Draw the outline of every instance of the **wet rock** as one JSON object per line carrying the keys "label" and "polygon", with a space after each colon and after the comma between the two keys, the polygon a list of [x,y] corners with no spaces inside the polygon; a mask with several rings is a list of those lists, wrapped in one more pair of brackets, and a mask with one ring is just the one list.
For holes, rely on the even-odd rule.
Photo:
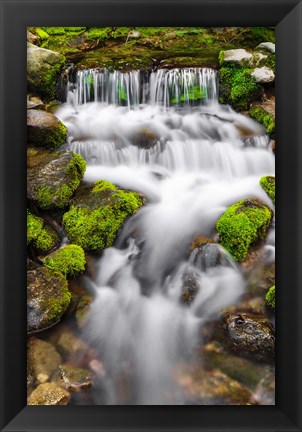
{"label": "wet rock", "polygon": [[27,109],[43,109],[44,105],[42,101],[39,97],[28,95],[27,100]]}
{"label": "wet rock", "polygon": [[34,383],[35,379],[34,378],[34,372],[32,366],[27,361],[27,391],[30,392]]}
{"label": "wet rock", "polygon": [[272,325],[267,319],[254,315],[243,313],[230,313],[225,315],[224,320],[224,327],[228,345],[231,350],[236,353],[259,361],[270,362],[274,360],[275,344],[275,333]]}
{"label": "wet rock", "polygon": [[60,273],[44,267],[39,267],[41,268],[27,272],[27,329],[28,333],[37,332],[45,329],[57,323],[67,309],[71,299],[71,295],[68,289],[68,283],[64,276]]}
{"label": "wet rock", "polygon": [[65,58],[62,54],[38,47],[34,45],[28,45],[27,54],[27,80],[28,90],[37,93],[43,97],[50,99],[54,99],[56,96],[56,85],[58,77],[65,63]]}
{"label": "wet rock", "polygon": [[44,149],[40,148],[32,147],[28,147],[27,150],[27,168],[31,168],[41,162],[45,157],[49,155],[49,150]]}
{"label": "wet rock", "polygon": [[79,357],[85,355],[89,349],[85,343],[80,339],[76,336],[74,334],[71,330],[67,329],[64,329],[59,338],[57,342],[57,346],[59,351],[63,353],[66,356],[70,356]]}
{"label": "wet rock", "polygon": [[253,58],[253,54],[250,53],[244,49],[230,49],[232,50],[221,51],[220,56],[219,54],[220,63],[222,64],[226,64],[231,63],[238,64],[242,66],[249,66],[252,64]]}
{"label": "wet rock", "polygon": [[31,145],[45,148],[54,149],[60,146],[65,143],[67,135],[67,129],[63,124],[54,114],[44,111],[36,109],[27,110],[27,139],[28,145]]}
{"label": "wet rock", "polygon": [[192,253],[194,249],[199,248],[204,245],[208,243],[213,243],[213,239],[209,238],[210,237],[200,235],[200,236],[195,237],[191,243],[189,247],[189,252]]}
{"label": "wet rock", "polygon": [[92,296],[88,294],[85,294],[80,300],[77,306],[75,315],[78,326],[81,330],[85,326],[88,321],[89,312],[90,310],[90,306],[93,300]]}
{"label": "wet rock", "polygon": [[199,290],[200,284],[200,280],[199,282],[198,275],[192,271],[187,271],[183,276],[182,290],[181,295],[181,301],[185,304],[190,305],[194,300]]}
{"label": "wet rock", "polygon": [[264,377],[262,378],[257,387],[255,393],[255,397],[259,404],[264,405],[275,405],[275,368],[271,367],[267,367]]}
{"label": "wet rock", "polygon": [[261,315],[263,315],[262,316],[266,314],[266,305],[264,296],[262,295],[263,296],[259,296],[245,300],[241,301],[241,302],[234,305],[228,307],[223,310],[223,313],[234,312],[245,312],[250,314]]}
{"label": "wet rock", "polygon": [[192,370],[189,369],[181,372],[178,376],[178,381],[182,387],[186,398],[186,404],[203,405],[257,405],[251,391],[237,381],[230,378],[218,370],[206,371],[199,369]]}
{"label": "wet rock", "polygon": [[31,244],[35,249],[39,253],[43,254],[48,252],[56,246],[59,242],[60,238],[56,231],[46,224],[43,219],[30,213],[31,212],[27,211],[27,245]]}
{"label": "wet rock", "polygon": [[274,72],[270,69],[264,66],[260,68],[255,68],[251,75],[255,81],[255,82],[263,84],[269,83],[274,81],[275,80],[275,76]]}
{"label": "wet rock", "polygon": [[31,337],[28,342],[27,347],[27,354],[28,364],[32,371],[35,380],[39,383],[44,383],[50,380],[55,372],[59,369],[58,368],[62,361],[60,354],[56,350],[52,344],[43,340],[39,339],[35,337]]}
{"label": "wet rock", "polygon": [[63,215],[63,223],[68,237],[71,242],[81,246],[85,250],[99,251],[112,245],[117,235],[119,229],[121,228],[127,217],[131,216],[136,213],[143,203],[139,195],[135,192],[121,190],[109,182],[101,180],[79,190],[71,202],[71,207],[69,211]]}
{"label": "wet rock", "polygon": [[218,342],[214,341],[204,345],[201,355],[202,363],[203,367],[210,370],[217,369],[231,378],[241,383],[249,388],[254,389],[261,379],[261,373],[260,366],[249,360],[232,354],[226,351]]}
{"label": "wet rock", "polygon": [[260,295],[264,296],[269,288],[275,284],[275,263],[268,264],[258,261],[256,266],[249,273],[247,277],[248,284],[247,287],[247,291],[251,294],[256,295]]}
{"label": "wet rock", "polygon": [[210,268],[215,267],[220,265],[225,266],[230,265],[231,260],[224,250],[219,244],[213,243],[207,243],[198,248],[193,251],[189,261],[200,270],[204,271]]}
{"label": "wet rock", "polygon": [[27,177],[27,195],[28,199],[35,201],[39,207],[43,209],[64,208],[68,203],[74,192],[79,185],[86,168],[86,163],[81,156],[71,151],[63,151],[53,153],[46,157],[39,164],[28,170]]}
{"label": "wet rock", "polygon": [[145,128],[140,128],[136,133],[130,140],[132,144],[138,147],[146,149],[149,149],[155,146],[159,141],[159,137],[151,129]]}
{"label": "wet rock", "polygon": [[275,53],[275,44],[270,42],[264,42],[260,44],[254,49],[258,50],[262,50],[271,53]]}
{"label": "wet rock", "polygon": [[70,393],[65,389],[53,383],[45,383],[39,385],[30,395],[27,401],[28,405],[67,405],[70,400]]}
{"label": "wet rock", "polygon": [[60,379],[61,377],[60,385],[70,391],[79,392],[83,390],[87,389],[91,387],[93,383],[93,376],[91,371],[84,369],[80,368],[76,368],[66,364],[59,366],[60,374]]}
{"label": "wet rock", "polygon": [[48,267],[55,270],[59,271],[67,277],[74,277],[85,270],[85,266],[86,262],[85,258],[85,254],[83,250],[80,246],[70,244],[68,245],[64,245],[47,256],[43,259],[43,263]]}

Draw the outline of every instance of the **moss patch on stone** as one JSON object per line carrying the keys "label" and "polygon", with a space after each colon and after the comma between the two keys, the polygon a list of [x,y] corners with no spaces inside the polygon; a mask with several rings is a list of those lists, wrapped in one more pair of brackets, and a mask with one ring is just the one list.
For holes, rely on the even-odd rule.
{"label": "moss patch on stone", "polygon": [[275,177],[273,176],[263,176],[260,180],[260,182],[259,182],[261,186],[269,196],[275,205]]}
{"label": "moss patch on stone", "polygon": [[45,258],[44,263],[45,266],[54,270],[58,270],[66,276],[74,277],[85,270],[86,259],[85,258],[85,254],[83,250],[80,246],[74,245],[68,245],[63,247],[49,256]]}
{"label": "moss patch on stone", "polygon": [[67,129],[65,125],[54,115],[50,113],[40,110],[32,109],[27,111],[27,137],[28,145],[32,145],[37,147],[41,147],[45,149],[49,149],[53,150],[59,147],[65,143],[67,136]]}
{"label": "moss patch on stone", "polygon": [[272,212],[264,203],[254,199],[252,200],[242,200],[228,208],[226,212],[221,216],[216,225],[216,228],[219,234],[220,243],[228,250],[237,261],[242,261],[247,255],[250,245],[256,241],[264,237],[272,219]]}
{"label": "moss patch on stone", "polygon": [[265,298],[266,300],[267,305],[272,309],[275,309],[275,285],[271,287],[267,293]]}
{"label": "moss patch on stone", "polygon": [[240,111],[248,109],[251,102],[259,98],[262,92],[262,87],[254,81],[251,76],[252,70],[251,68],[238,67],[235,65],[229,65],[231,66],[221,68],[219,72],[219,102],[225,104],[230,104],[235,110]]}
{"label": "moss patch on stone", "polygon": [[267,132],[270,136],[274,137],[275,131],[275,120],[273,116],[269,114],[266,110],[259,106],[254,106],[256,107],[252,107],[249,111],[249,115],[260,123],[265,126]]}
{"label": "moss patch on stone", "polygon": [[32,244],[38,253],[46,253],[52,249],[59,241],[59,237],[57,233],[50,227],[45,224],[43,219],[39,217],[34,215],[27,210],[27,244]]}
{"label": "moss patch on stone", "polygon": [[142,201],[138,193],[121,190],[107,181],[98,181],[92,185],[87,193],[82,195],[76,196],[72,203],[70,210],[63,215],[63,223],[67,234],[70,241],[81,246],[86,250],[90,250],[97,251],[112,246],[117,234],[127,217],[133,215],[142,205]]}

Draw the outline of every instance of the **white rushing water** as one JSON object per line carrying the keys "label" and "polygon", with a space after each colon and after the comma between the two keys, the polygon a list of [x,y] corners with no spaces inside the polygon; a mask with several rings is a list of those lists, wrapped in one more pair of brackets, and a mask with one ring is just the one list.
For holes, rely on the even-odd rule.
{"label": "white rushing water", "polygon": [[[218,104],[217,73],[211,69],[196,69],[160,70],[142,78],[139,71],[127,73],[91,70],[78,72],[77,84],[70,85],[67,101],[57,114],[68,128],[68,147],[88,160],[85,181],[108,180],[122,188],[138,191],[145,195],[147,203],[137,214],[128,220],[113,247],[105,250],[98,264],[98,276],[91,284],[96,294],[85,335],[97,348],[104,363],[107,375],[102,382],[102,403],[115,404],[123,403],[117,388],[121,378],[131,389],[130,404],[184,404],[185,398],[173,377],[176,368],[193,357],[194,349],[200,338],[200,325],[217,315],[222,308],[235,303],[244,291],[244,279],[239,268],[221,245],[202,253],[196,249],[189,258],[189,245],[193,238],[199,235],[215,237],[215,223],[228,206],[240,200],[256,197],[272,207],[272,203],[258,183],[262,175],[274,175],[274,157],[262,128],[254,121]],[[198,292],[191,305],[185,305],[180,301],[187,274],[192,275]],[[274,235],[271,231],[268,250],[274,249]],[[199,90],[196,105],[191,96]]]}

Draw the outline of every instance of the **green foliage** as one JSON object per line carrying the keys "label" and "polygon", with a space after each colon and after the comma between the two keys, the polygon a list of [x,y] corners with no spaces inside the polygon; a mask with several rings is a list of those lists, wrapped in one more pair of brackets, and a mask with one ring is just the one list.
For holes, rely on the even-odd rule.
{"label": "green foliage", "polygon": [[64,208],[68,203],[74,192],[79,185],[84,174],[86,167],[86,162],[78,153],[73,153],[73,156],[70,161],[65,171],[66,177],[67,177],[66,182],[60,185],[56,184],[51,185],[50,187],[46,186],[40,186],[37,188],[38,196],[37,200],[39,207],[43,209],[60,208]]}
{"label": "green foliage", "polygon": [[38,27],[37,29],[36,27],[35,33],[42,41],[47,40],[49,37],[48,33],[43,30],[42,29]]}
{"label": "green foliage", "polygon": [[273,309],[275,309],[275,285],[268,290],[268,291],[265,298],[268,306]]}
{"label": "green foliage", "polygon": [[255,45],[264,42],[270,42],[275,43],[275,31],[272,29],[268,27],[250,27],[250,31],[252,38],[254,41]]}
{"label": "green foliage", "polygon": [[86,31],[86,27],[64,27],[65,34],[66,33],[72,35],[77,35],[81,34]]}
{"label": "green foliage", "polygon": [[226,103],[230,104],[238,111],[242,111],[248,109],[251,102],[252,101],[260,97],[262,90],[261,86],[255,82],[251,76],[252,68],[237,67],[236,65],[220,68],[219,75],[220,94],[219,101],[222,103]]}
{"label": "green foliage", "polygon": [[97,40],[102,41],[109,38],[112,32],[112,27],[92,27],[94,28],[89,28],[87,38],[89,40]]}
{"label": "green foliage", "polygon": [[85,258],[85,254],[83,250],[80,246],[74,245],[67,245],[54,253],[50,256],[45,258],[44,262],[45,266],[51,269],[59,271],[66,276],[70,276],[72,277],[85,270],[86,259]]}
{"label": "green foliage", "polygon": [[275,121],[274,117],[261,107],[257,106],[258,107],[252,107],[249,111],[249,115],[260,123],[266,127],[267,132],[270,136],[274,136],[275,130]]}
{"label": "green foliage", "polygon": [[97,251],[112,246],[118,232],[127,217],[132,215],[141,207],[142,203],[141,199],[137,193],[120,190],[110,183],[103,181],[97,181],[94,185],[88,198],[90,202],[86,205],[80,203],[72,205],[70,209],[63,217],[63,223],[68,237],[71,242],[79,245],[85,249]]}
{"label": "green foliage", "polygon": [[44,75],[43,78],[40,83],[39,88],[39,93],[43,96],[48,100],[51,100],[56,99],[57,95],[56,91],[56,87],[59,76],[64,66],[66,61],[65,57],[64,57],[54,65],[50,67]]}
{"label": "green foliage", "polygon": [[56,232],[46,225],[44,224],[44,220],[41,218],[32,214],[27,209],[27,244],[32,244],[39,253],[45,253],[52,249],[59,241],[59,237]]}
{"label": "green foliage", "polygon": [[275,54],[270,54],[264,53],[268,56],[260,60],[259,66],[264,66],[268,67],[268,68],[273,70],[274,74],[275,73],[276,67]]}
{"label": "green foliage", "polygon": [[43,30],[50,35],[61,35],[65,34],[65,32],[64,27],[42,27]]}
{"label": "green foliage", "polygon": [[221,216],[216,225],[216,228],[219,233],[219,239],[221,243],[233,256],[238,261],[242,261],[245,257],[251,244],[260,239],[263,238],[269,226],[272,216],[271,210],[262,203],[256,200],[242,200],[228,208],[226,212]]}
{"label": "green foliage", "polygon": [[273,176],[263,176],[260,180],[260,182],[259,182],[261,186],[269,196],[275,205],[275,177]]}

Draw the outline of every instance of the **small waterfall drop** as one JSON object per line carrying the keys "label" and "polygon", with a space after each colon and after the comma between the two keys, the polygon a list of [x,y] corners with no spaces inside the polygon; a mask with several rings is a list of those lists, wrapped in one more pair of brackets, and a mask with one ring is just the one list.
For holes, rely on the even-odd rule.
{"label": "small waterfall drop", "polygon": [[[68,147],[84,157],[88,163],[84,181],[91,182],[102,179],[110,181],[122,188],[138,191],[145,195],[147,203],[140,211],[126,222],[113,247],[105,250],[98,262],[97,279],[91,282],[95,296],[84,336],[97,350],[106,370],[106,378],[99,378],[106,404],[124,404],[116,387],[121,380],[129,393],[126,404],[185,404],[186,400],[175,377],[175,370],[184,363],[193,361],[196,346],[200,341],[200,326],[216,317],[221,309],[236,302],[244,292],[245,282],[240,269],[221,246],[209,247],[201,257],[196,250],[189,256],[189,245],[197,235],[215,237],[215,224],[227,207],[241,199],[258,198],[272,208],[272,203],[258,182],[262,175],[274,175],[274,155],[268,145],[268,137],[256,122],[218,103],[217,71],[205,68],[186,68],[182,69],[160,69],[149,74],[140,71],[124,72],[101,70],[78,70],[75,82],[70,82],[67,102],[56,114],[68,128]],[[188,305],[180,301],[187,273],[192,276],[196,290],[195,299]],[[274,248],[271,239],[269,247]]]}

